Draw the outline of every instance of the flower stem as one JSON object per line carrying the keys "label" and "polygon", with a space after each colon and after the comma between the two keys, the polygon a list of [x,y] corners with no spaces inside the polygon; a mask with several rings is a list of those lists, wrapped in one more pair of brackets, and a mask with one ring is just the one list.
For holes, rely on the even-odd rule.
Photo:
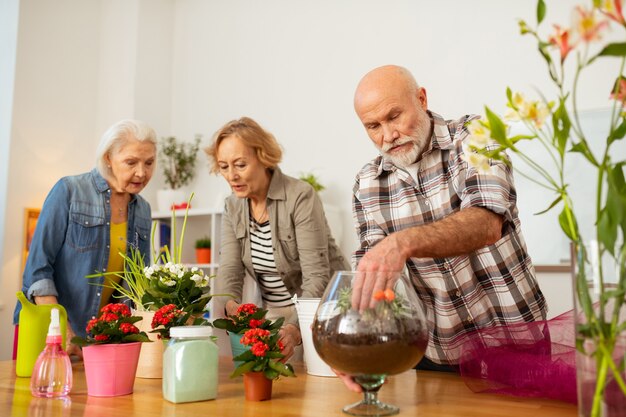
{"label": "flower stem", "polygon": [[600,361],[599,366],[596,384],[593,401],[591,417],[596,417],[600,416],[601,409],[600,407],[603,399],[603,395],[605,386],[605,381],[607,377],[608,363],[605,355],[602,355],[598,360]]}

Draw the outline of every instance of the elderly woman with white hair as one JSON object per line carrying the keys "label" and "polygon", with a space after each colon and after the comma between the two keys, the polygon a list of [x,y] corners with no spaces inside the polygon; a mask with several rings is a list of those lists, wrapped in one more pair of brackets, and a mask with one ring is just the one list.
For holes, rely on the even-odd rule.
{"label": "elderly woman with white hair", "polygon": [[[74,334],[85,336],[86,323],[111,299],[112,289],[94,283],[104,284],[105,278],[101,277],[89,281],[85,276],[100,271],[122,271],[125,263],[119,253],[126,253],[133,247],[138,248],[145,260],[149,261],[151,212],[148,202],[139,195],[152,177],[156,163],[157,142],[155,130],[143,122],[135,120],[122,120],[110,127],[103,135],[97,151],[96,168],[89,172],[78,175],[61,178],[53,187],[44,202],[30,247],[30,251],[23,276],[23,291],[29,300],[37,304],[57,303],[64,306],[68,314],[68,344]],[[68,353],[80,355],[80,350],[76,346],[68,345]],[[20,307],[18,303],[14,318],[16,323]],[[108,275],[107,280],[117,279]]]}

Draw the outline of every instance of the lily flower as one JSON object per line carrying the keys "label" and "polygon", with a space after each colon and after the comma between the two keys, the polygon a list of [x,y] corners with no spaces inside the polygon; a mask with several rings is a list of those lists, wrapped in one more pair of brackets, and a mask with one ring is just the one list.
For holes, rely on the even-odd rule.
{"label": "lily flower", "polygon": [[622,105],[626,107],[626,78],[620,76],[616,81],[615,85],[610,94],[610,98],[622,102]]}
{"label": "lily flower", "polygon": [[622,9],[622,0],[603,0],[600,7],[600,11],[611,19],[622,25],[626,25],[626,21],[623,14]]}
{"label": "lily flower", "polygon": [[609,25],[607,20],[599,21],[596,16],[595,9],[588,10],[581,6],[577,6],[574,20],[575,20],[574,26],[581,39],[586,42],[591,42],[601,40],[601,31]]}
{"label": "lily flower", "polygon": [[569,29],[562,28],[561,25],[553,24],[555,31],[553,35],[548,38],[549,43],[559,48],[560,51],[561,63],[563,63],[570,51],[574,48],[575,44],[570,44],[571,34]]}

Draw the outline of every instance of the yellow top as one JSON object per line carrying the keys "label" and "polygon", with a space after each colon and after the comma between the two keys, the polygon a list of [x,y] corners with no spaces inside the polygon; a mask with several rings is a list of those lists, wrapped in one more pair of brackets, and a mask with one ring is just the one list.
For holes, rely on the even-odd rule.
{"label": "yellow top", "polygon": [[[124,260],[120,253],[126,254],[126,236],[127,222],[116,224],[111,222],[110,233],[109,259],[106,271],[111,272],[123,271],[124,265]],[[111,282],[119,283],[121,279],[121,276],[111,275],[106,275],[104,283],[104,287],[102,288],[100,308],[109,303],[114,289],[109,287]]]}

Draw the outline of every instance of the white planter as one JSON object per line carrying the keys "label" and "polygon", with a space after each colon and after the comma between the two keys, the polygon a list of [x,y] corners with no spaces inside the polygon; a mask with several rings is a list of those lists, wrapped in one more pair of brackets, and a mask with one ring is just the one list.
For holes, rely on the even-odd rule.
{"label": "white planter", "polygon": [[173,204],[178,205],[187,202],[187,196],[184,190],[180,189],[172,190],[174,189],[162,189],[157,191],[157,203],[158,211],[162,212],[166,211],[170,211]]}

